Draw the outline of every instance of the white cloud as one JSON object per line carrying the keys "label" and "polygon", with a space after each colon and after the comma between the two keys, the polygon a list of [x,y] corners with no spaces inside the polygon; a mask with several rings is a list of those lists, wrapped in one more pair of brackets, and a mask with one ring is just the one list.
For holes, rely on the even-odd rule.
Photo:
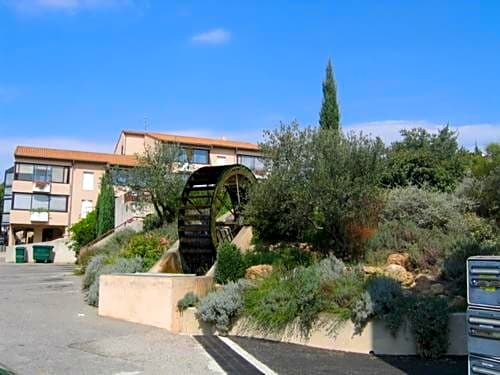
{"label": "white cloud", "polygon": [[192,42],[198,44],[207,44],[214,45],[223,44],[227,42],[231,39],[231,33],[228,31],[221,28],[210,30],[205,32],[194,35],[191,39]]}
{"label": "white cloud", "polygon": [[112,153],[114,149],[114,144],[113,140],[108,143],[84,139],[80,139],[68,137],[32,137],[28,138],[16,137],[2,137],[0,140],[0,182],[3,182],[3,171],[13,165],[13,156],[16,146],[21,145],[41,147],[75,150]]}
{"label": "white cloud", "polygon": [[[444,124],[437,124],[421,120],[416,121],[406,120],[389,120],[387,121],[379,121],[353,124],[344,126],[344,130],[357,132],[361,131],[366,134],[370,134],[374,136],[378,136],[387,144],[391,143],[401,138],[400,134],[400,130],[405,129],[409,129],[419,127],[424,128],[433,133],[437,132],[438,129],[442,128]],[[500,142],[500,123],[496,124],[477,124],[461,125],[455,126],[451,124],[450,126],[453,130],[458,131],[458,139],[461,145],[469,149],[473,149],[476,143],[479,147],[483,147],[492,142]]]}
{"label": "white cloud", "polygon": [[93,9],[117,7],[128,5],[134,0],[4,0],[4,3],[21,13],[37,13],[45,11],[62,11],[72,13],[87,9]]}

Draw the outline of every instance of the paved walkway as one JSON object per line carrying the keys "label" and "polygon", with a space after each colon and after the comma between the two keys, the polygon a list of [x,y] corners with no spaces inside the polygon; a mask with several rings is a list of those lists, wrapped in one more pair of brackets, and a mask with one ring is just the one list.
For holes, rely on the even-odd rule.
{"label": "paved walkway", "polygon": [[125,374],[129,375],[142,374],[200,374],[223,373],[218,366],[192,337],[174,335],[163,330],[116,320],[98,317],[95,309],[84,304],[80,287],[80,277],[72,276],[73,266],[66,266],[46,264],[5,264],[1,258],[0,263],[0,367],[8,368],[19,374]]}

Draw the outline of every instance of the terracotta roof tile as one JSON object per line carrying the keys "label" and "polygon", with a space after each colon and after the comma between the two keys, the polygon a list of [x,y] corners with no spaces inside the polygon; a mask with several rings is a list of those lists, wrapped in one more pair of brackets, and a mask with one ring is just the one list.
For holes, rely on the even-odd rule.
{"label": "terracotta roof tile", "polygon": [[138,163],[136,157],[132,155],[122,155],[103,153],[56,149],[25,146],[17,146],[15,152],[15,156],[47,159],[81,161],[124,166],[134,166]]}
{"label": "terracotta roof tile", "polygon": [[148,132],[133,131],[125,130],[124,133],[127,134],[144,135],[161,141],[204,146],[211,146],[229,148],[236,148],[240,149],[258,151],[260,147],[256,144],[248,142],[221,139],[198,137],[186,136],[162,133]]}

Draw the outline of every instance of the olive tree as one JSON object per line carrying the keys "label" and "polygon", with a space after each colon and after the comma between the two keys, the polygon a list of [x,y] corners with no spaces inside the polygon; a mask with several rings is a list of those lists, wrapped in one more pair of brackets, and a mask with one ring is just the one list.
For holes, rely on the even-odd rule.
{"label": "olive tree", "polygon": [[371,225],[376,215],[373,210],[377,208],[378,188],[384,165],[384,146],[380,139],[372,139],[362,135],[351,134],[345,135],[334,130],[310,128],[301,129],[296,122],[289,125],[282,124],[278,130],[265,132],[266,141],[261,146],[264,153],[268,177],[253,188],[246,210],[248,219],[262,239],[274,241],[281,240],[308,241],[325,250],[334,250],[339,257],[348,258],[359,256],[359,248],[354,248],[356,243],[352,233],[362,227]]}

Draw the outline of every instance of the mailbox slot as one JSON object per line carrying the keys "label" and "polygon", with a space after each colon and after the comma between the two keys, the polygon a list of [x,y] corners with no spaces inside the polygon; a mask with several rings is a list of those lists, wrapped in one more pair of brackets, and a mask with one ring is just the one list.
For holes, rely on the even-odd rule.
{"label": "mailbox slot", "polygon": [[468,278],[467,290],[468,304],[488,308],[500,309],[500,257],[496,256],[487,257],[487,256],[470,257],[467,262],[467,280]]}
{"label": "mailbox slot", "polygon": [[471,355],[469,357],[469,368],[468,375],[500,375],[500,361],[492,358],[485,358],[477,356]]}
{"label": "mailbox slot", "polygon": [[500,311],[494,310],[486,310],[469,307],[467,314],[468,349],[469,353],[487,356],[500,357]]}

